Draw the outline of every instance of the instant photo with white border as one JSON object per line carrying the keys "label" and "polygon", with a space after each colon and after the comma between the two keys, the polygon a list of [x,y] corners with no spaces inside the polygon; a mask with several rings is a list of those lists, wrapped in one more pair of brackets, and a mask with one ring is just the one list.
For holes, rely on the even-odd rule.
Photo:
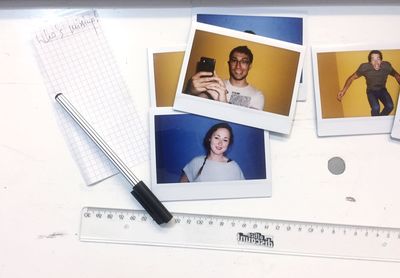
{"label": "instant photo with white border", "polygon": [[[182,53],[183,56],[186,49],[186,44],[180,44],[180,45],[160,47],[154,48],[148,48],[148,62],[149,78],[150,100],[150,107],[158,107],[157,104],[158,93],[156,91],[156,75],[154,66],[155,62],[154,56],[160,54]],[[174,96],[176,92],[176,88],[170,93]],[[176,79],[176,82],[178,82],[180,71],[180,69]],[[176,64],[176,61],[171,61],[171,64]],[[171,105],[167,107],[172,107],[172,103]]]}
{"label": "instant photo with white border", "polygon": [[[352,63],[357,63],[357,65],[346,71],[346,78],[350,77],[357,69],[360,64],[368,62],[368,53],[373,50],[378,50],[382,52],[383,61],[386,61],[385,56],[385,51],[399,51],[400,56],[400,46],[384,44],[364,44],[362,45],[348,45],[326,46],[312,46],[312,56],[314,83],[315,102],[316,108],[317,130],[318,136],[356,135],[367,134],[371,134],[390,133],[392,129],[394,116],[390,115],[386,116],[371,116],[371,112],[367,115],[363,116],[347,117],[342,116],[334,117],[327,116],[323,118],[323,114],[324,105],[321,96],[321,80],[328,77],[320,76],[322,56],[318,57],[320,54],[339,53],[347,53],[359,52],[363,55],[361,60],[352,59]],[[363,103],[368,103],[366,86],[364,90],[359,92],[357,96]],[[361,82],[366,85],[365,78],[362,76],[353,81],[350,87],[354,86],[354,82]],[[400,62],[397,67],[395,61],[388,60],[396,71],[400,70]],[[344,87],[344,82],[340,85],[336,93]],[[349,90],[340,102],[345,102]],[[332,102],[338,102],[335,96],[332,95]],[[394,78],[389,75],[388,80]],[[397,90],[396,94],[398,94],[398,85],[396,81],[397,86]],[[332,71],[332,65],[328,67]],[[380,103],[381,111],[383,107]],[[395,107],[396,102],[393,100]]]}
{"label": "instant photo with white border", "polygon": [[[300,78],[303,64],[305,47],[298,45],[243,32],[201,23],[193,23],[189,38],[189,42],[186,49],[181,73],[179,79],[178,86],[173,107],[176,110],[205,116],[237,123],[267,130],[285,134],[289,134],[292,127],[294,116]],[[287,106],[288,108],[286,114],[281,114],[253,109],[242,106],[212,100],[184,93],[184,86],[188,65],[191,55],[194,40],[197,32],[201,32],[209,34],[218,38],[232,38],[237,39],[243,44],[251,42],[266,48],[289,53],[296,56],[296,62],[292,69],[294,79],[284,83],[293,84]],[[286,67],[285,62],[280,65],[275,65],[282,70]],[[228,58],[221,62],[223,63],[227,62]],[[228,57],[230,49],[226,55]],[[266,102],[271,101],[266,98]]]}
{"label": "instant photo with white border", "polygon": [[[272,193],[271,164],[270,154],[269,135],[267,131],[233,123],[229,123],[234,131],[234,141],[232,147],[243,155],[242,159],[248,161],[248,165],[240,164],[240,160],[232,156],[233,160],[238,162],[243,171],[244,176],[246,177],[245,166],[248,169],[257,170],[259,174],[249,179],[241,180],[198,182],[179,182],[179,177],[182,173],[182,168],[190,161],[188,153],[187,158],[182,156],[186,155],[188,149],[192,150],[194,148],[200,149],[203,138],[194,138],[192,133],[199,133],[199,126],[205,122],[210,121],[210,123],[221,122],[220,120],[212,119],[192,114],[177,112],[166,108],[158,109],[151,109],[150,116],[151,167],[151,188],[153,192],[160,200],[167,201],[239,198],[270,197]],[[263,148],[249,144],[245,147],[239,148],[236,146],[247,143],[240,139],[240,133],[235,133],[238,129],[247,130],[248,134],[258,134],[258,142],[262,142]],[[254,169],[256,163],[260,163],[260,159],[255,160],[245,152],[250,149],[249,153],[258,151],[264,148],[264,152],[257,155],[263,159],[265,168],[261,169]],[[180,123],[185,125],[185,129],[174,122],[174,118],[167,119],[172,116],[179,117],[192,117],[193,121],[199,120],[200,125],[192,124],[186,125],[187,119],[181,119],[175,118]],[[161,121],[166,119],[167,123],[156,125]],[[166,155],[172,151],[173,156]],[[173,169],[166,170],[165,166]],[[192,140],[181,141],[189,138]],[[188,129],[194,132],[187,132]],[[263,178],[256,178],[261,175]]]}
{"label": "instant photo with white border", "polygon": [[391,133],[391,137],[396,139],[400,139],[400,102],[399,100],[397,104],[396,113],[394,119],[393,125]]}
{"label": "instant photo with white border", "polygon": [[[231,20],[222,20],[221,24],[219,25],[208,22],[203,22],[201,23],[209,24],[241,31],[254,31],[258,24],[262,23],[262,27],[260,26],[262,33],[256,31],[255,33],[262,36],[297,44],[307,46],[307,16],[304,12],[294,11],[289,11],[286,9],[274,9],[263,7],[216,7],[210,8],[202,7],[192,8],[192,18],[193,22],[198,22],[197,15],[202,14],[200,15],[231,16],[245,16],[251,18],[246,18],[240,27],[247,27],[240,30],[236,19],[235,23],[229,24],[227,23]],[[299,86],[299,92],[297,98],[298,101],[307,101],[307,86],[306,82],[309,72],[304,68],[302,73],[302,77]],[[297,25],[292,22],[289,24],[290,21],[296,19],[300,19],[302,24],[302,28],[292,28]],[[308,61],[307,57],[309,52],[310,51],[306,51],[305,58],[305,68]],[[264,22],[259,21],[263,18],[269,19]],[[286,21],[282,25],[278,26],[281,21]],[[298,42],[299,34],[301,38]],[[231,27],[227,27],[227,25],[231,25]]]}

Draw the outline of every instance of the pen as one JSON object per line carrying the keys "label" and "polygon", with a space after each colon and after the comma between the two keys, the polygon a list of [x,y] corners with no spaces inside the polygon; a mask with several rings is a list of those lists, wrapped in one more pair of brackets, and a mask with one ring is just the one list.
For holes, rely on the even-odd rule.
{"label": "pen", "polygon": [[111,148],[84,118],[62,93],[58,93],[54,98],[74,120],[103,152],[119,171],[133,187],[132,194],[149,214],[156,222],[158,224],[168,223],[172,219],[172,215],[164,206],[160,201],[145,184],[145,183],[137,178],[133,173]]}

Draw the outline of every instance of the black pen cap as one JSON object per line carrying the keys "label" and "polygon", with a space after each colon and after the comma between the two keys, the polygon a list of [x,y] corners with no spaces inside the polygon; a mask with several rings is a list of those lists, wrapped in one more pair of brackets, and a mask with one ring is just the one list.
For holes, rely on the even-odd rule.
{"label": "black pen cap", "polygon": [[133,188],[131,193],[156,222],[158,224],[168,223],[172,219],[172,215],[159,200],[152,192],[144,183],[143,181],[139,181]]}

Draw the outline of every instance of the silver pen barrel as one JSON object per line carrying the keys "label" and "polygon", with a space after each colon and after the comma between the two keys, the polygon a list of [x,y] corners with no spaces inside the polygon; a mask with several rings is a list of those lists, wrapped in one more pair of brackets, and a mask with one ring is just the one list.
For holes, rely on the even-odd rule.
{"label": "silver pen barrel", "polygon": [[61,92],[55,96],[56,100],[64,109],[75,121],[84,131],[91,139],[103,152],[113,164],[119,171],[131,184],[136,185],[140,181],[125,164],[111,148],[78,111]]}
{"label": "silver pen barrel", "polygon": [[133,187],[131,194],[134,196],[143,207],[158,224],[168,223],[172,219],[172,215],[163,205],[147,186],[145,185],[143,181],[139,180],[119,157],[79,112],[61,92],[55,96],[55,99],[72,118],[82,129],[107,157]]}

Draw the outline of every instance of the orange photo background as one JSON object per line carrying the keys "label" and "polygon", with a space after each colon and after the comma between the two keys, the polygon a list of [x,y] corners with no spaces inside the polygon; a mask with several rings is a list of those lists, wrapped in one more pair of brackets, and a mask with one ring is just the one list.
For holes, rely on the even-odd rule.
{"label": "orange photo background", "polygon": [[173,52],[157,53],[153,54],[154,77],[155,81],[156,107],[172,107],[174,100],[179,79],[180,72],[183,61],[184,55],[184,51],[176,51],[178,52]]}

